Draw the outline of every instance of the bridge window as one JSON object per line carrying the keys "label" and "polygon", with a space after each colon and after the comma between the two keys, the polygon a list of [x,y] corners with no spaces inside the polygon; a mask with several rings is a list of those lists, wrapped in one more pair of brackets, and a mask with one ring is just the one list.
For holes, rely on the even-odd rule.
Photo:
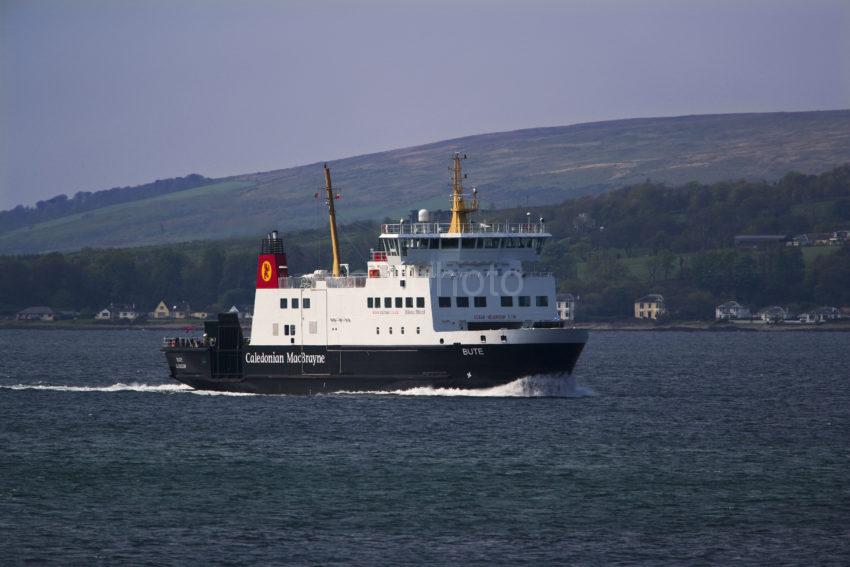
{"label": "bridge window", "polygon": [[282,309],[286,309],[288,306],[288,299],[286,298],[281,298],[280,301],[280,308]]}
{"label": "bridge window", "polygon": [[395,300],[395,307],[398,308],[402,308],[403,304],[403,298],[399,297],[396,297]]}
{"label": "bridge window", "polygon": [[518,299],[518,305],[521,307],[530,307],[530,296],[519,296]]}
{"label": "bridge window", "polygon": [[438,299],[438,304],[440,308],[450,308],[451,306],[451,298],[446,296],[440,296]]}
{"label": "bridge window", "polygon": [[442,243],[442,249],[458,249],[458,238],[444,238],[446,239],[441,239]]}
{"label": "bridge window", "polygon": [[308,309],[310,308],[311,302],[310,298],[304,298],[303,301],[303,307],[304,309]]}
{"label": "bridge window", "polygon": [[544,307],[548,306],[548,296],[537,296],[536,299],[536,306],[540,307]]}
{"label": "bridge window", "polygon": [[501,296],[501,306],[504,307],[512,307],[513,305],[513,297],[511,296]]}
{"label": "bridge window", "polygon": [[368,297],[367,300],[367,308],[373,308],[374,304],[374,301],[372,297]]}
{"label": "bridge window", "polygon": [[419,308],[424,308],[425,306],[425,298],[423,297],[417,297],[416,300],[416,307]]}
{"label": "bridge window", "polygon": [[462,308],[460,307],[467,308],[469,307],[469,297],[463,296],[460,296],[456,297],[456,303],[457,307]]}
{"label": "bridge window", "polygon": [[462,238],[461,240],[461,244],[462,248],[466,249],[470,249],[475,248],[477,239],[473,238]]}
{"label": "bridge window", "polygon": [[292,308],[294,309],[298,309],[299,307],[299,299],[297,298],[292,298]]}
{"label": "bridge window", "polygon": [[512,248],[516,247],[516,243],[514,238],[504,238],[503,241],[503,247],[506,248]]}
{"label": "bridge window", "polygon": [[476,308],[487,307],[487,297],[485,296],[478,296],[474,298],[474,305]]}
{"label": "bridge window", "polygon": [[413,306],[413,298],[411,297],[406,297],[405,300],[405,308],[412,308]]}
{"label": "bridge window", "polygon": [[385,297],[384,300],[384,308],[391,308],[392,306],[392,298],[390,297]]}
{"label": "bridge window", "polygon": [[499,238],[488,238],[490,237],[481,239],[482,247],[488,249],[499,248],[500,240]]}

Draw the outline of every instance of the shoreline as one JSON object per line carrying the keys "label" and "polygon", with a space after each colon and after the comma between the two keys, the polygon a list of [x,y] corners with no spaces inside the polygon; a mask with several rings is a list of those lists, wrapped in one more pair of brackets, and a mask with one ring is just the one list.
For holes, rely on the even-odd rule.
{"label": "shoreline", "polygon": [[[850,320],[845,321],[815,324],[785,323],[775,324],[753,323],[726,323],[695,321],[656,323],[623,321],[615,322],[589,322],[572,324],[571,328],[600,332],[626,331],[631,332],[643,331],[664,332],[803,332],[850,332]],[[185,331],[188,326],[192,328],[189,332],[203,329],[203,320],[188,320],[181,322],[171,322],[116,324],[88,321],[57,321],[53,322],[33,321],[1,320],[0,330],[70,330],[91,331],[102,330],[125,331],[131,330],[140,331]]]}

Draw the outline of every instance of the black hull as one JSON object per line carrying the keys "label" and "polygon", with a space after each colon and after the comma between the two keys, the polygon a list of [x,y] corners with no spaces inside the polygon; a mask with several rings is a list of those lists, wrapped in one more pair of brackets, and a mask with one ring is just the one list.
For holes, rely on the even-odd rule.
{"label": "black hull", "polygon": [[421,387],[475,389],[487,388],[505,384],[526,376],[555,374],[566,375],[571,373],[583,348],[586,335],[582,334],[581,340],[565,343],[425,346],[411,347],[248,347],[222,354],[210,347],[167,347],[163,349],[173,378],[196,389],[259,394],[314,394],[353,391],[395,391]]}

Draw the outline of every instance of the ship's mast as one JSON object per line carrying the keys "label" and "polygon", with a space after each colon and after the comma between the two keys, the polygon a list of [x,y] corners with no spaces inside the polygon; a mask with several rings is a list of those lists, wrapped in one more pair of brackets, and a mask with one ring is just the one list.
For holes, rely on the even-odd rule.
{"label": "ship's mast", "polygon": [[334,205],[335,195],[332,187],[330,170],[325,162],[324,167],[324,172],[326,184],[326,196],[329,213],[329,219],[333,259],[332,274],[335,278],[340,276],[340,258]]}
{"label": "ship's mast", "polygon": [[452,200],[452,215],[448,233],[461,233],[468,229],[468,218],[469,214],[478,210],[478,202],[474,195],[468,204],[464,198],[462,182],[466,176],[462,173],[461,160],[466,159],[466,155],[461,156],[457,151],[453,156],[452,177],[452,185],[453,189]]}

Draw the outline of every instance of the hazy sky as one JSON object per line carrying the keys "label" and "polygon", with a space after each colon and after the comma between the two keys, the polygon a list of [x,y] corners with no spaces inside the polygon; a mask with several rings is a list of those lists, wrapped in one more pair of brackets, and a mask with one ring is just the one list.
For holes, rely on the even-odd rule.
{"label": "hazy sky", "polygon": [[68,1],[0,0],[0,209],[57,195],[134,184],[194,172],[215,176],[267,170],[485,132],[628,117],[706,113],[849,108],[850,99],[850,0],[765,1],[407,2],[324,2],[175,0],[163,1],[80,0]]}

